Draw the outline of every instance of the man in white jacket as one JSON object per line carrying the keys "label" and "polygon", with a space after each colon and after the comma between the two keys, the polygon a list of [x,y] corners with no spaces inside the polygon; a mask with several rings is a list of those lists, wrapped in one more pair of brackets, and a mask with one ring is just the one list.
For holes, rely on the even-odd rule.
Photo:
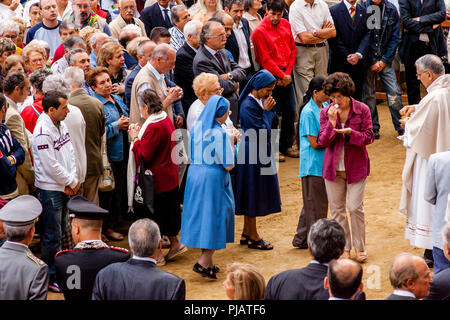
{"label": "man in white jacket", "polygon": [[40,115],[32,137],[32,148],[35,167],[35,185],[37,195],[43,206],[43,211],[41,216],[43,229],[42,234],[42,259],[48,264],[50,277],[49,290],[56,292],[61,292],[55,282],[54,255],[61,250],[62,237],[67,221],[67,204],[69,197],[77,193],[80,185],[77,175],[75,156],[68,129],[63,121],[69,112],[68,105],[68,98],[66,94],[58,91],[51,91],[44,95],[42,103],[44,112]]}

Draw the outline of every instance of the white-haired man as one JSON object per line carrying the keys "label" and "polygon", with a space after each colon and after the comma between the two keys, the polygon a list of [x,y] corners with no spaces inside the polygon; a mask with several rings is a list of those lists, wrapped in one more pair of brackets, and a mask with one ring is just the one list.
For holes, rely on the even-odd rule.
{"label": "white-haired man", "polygon": [[145,119],[140,117],[138,98],[137,96],[139,92],[149,88],[155,90],[163,103],[163,107],[170,119],[173,119],[173,112],[172,107],[174,102],[182,98],[183,92],[180,87],[174,87],[168,88],[164,76],[164,74],[174,68],[176,57],[176,52],[169,44],[159,44],[152,52],[151,57],[146,66],[139,71],[133,83],[131,95],[130,112],[130,123],[138,123],[141,127]]}
{"label": "white-haired man", "polygon": [[140,19],[134,17],[136,13],[137,8],[135,0],[119,0],[119,6],[118,10],[120,14],[109,24],[109,29],[110,27],[112,37],[118,40],[121,29],[130,24],[135,25],[141,29],[141,35],[147,37],[144,24]]}
{"label": "white-haired man", "polygon": [[91,68],[95,68],[97,65],[97,56],[100,50],[103,45],[111,40],[110,36],[109,36],[105,33],[99,32],[101,33],[94,33],[90,39],[89,44],[91,48],[91,52],[90,57]]}
{"label": "white-haired man", "polygon": [[[87,162],[87,168],[85,180],[82,189],[82,195],[98,206],[99,202],[98,191],[103,170],[103,164],[101,156],[101,147],[102,137],[105,132],[105,116],[102,103],[99,100],[89,96],[83,88],[85,81],[85,75],[82,69],[75,67],[70,67],[65,70],[64,76],[72,87],[72,90],[68,101],[70,105],[78,107],[82,114],[86,124],[85,131],[85,146]],[[87,53],[79,52],[80,58],[87,57]]]}
{"label": "white-haired man", "polygon": [[133,257],[125,262],[111,264],[100,271],[97,275],[94,286],[92,296],[93,300],[185,300],[185,281],[177,276],[157,268],[155,257],[157,257],[161,249],[161,239],[158,225],[153,221],[149,219],[139,219],[130,226],[128,237],[131,249],[133,253]]}
{"label": "white-haired man", "polygon": [[177,52],[181,48],[186,41],[186,38],[184,33],[184,27],[191,19],[190,15],[185,5],[177,5],[171,8],[171,18],[173,23],[173,27],[169,28],[168,30],[171,36],[170,44]]}
{"label": "white-haired man", "polygon": [[404,144],[407,149],[402,178],[403,183],[399,211],[407,216],[407,222],[405,234],[406,238],[410,240],[411,245],[426,249],[427,259],[433,246],[433,232],[432,221],[433,205],[427,202],[424,195],[427,167],[430,156],[435,153],[447,151],[450,147],[450,136],[447,131],[450,126],[450,76],[445,74],[444,66],[440,58],[430,53],[416,60],[417,77],[425,87],[428,93],[417,105],[407,106],[400,110],[400,114],[406,117],[400,121],[405,124]]}
{"label": "white-haired man", "polygon": [[174,82],[183,89],[183,96],[181,101],[185,115],[187,115],[190,106],[197,98],[192,87],[192,84],[194,79],[194,75],[192,71],[193,61],[200,46],[199,40],[202,27],[202,23],[196,20],[193,20],[186,23],[184,27],[184,36],[187,40],[177,51],[174,73]]}
{"label": "white-haired man", "polygon": [[20,32],[19,25],[15,22],[11,20],[5,20],[1,21],[0,26],[0,38],[8,38],[15,43]]}

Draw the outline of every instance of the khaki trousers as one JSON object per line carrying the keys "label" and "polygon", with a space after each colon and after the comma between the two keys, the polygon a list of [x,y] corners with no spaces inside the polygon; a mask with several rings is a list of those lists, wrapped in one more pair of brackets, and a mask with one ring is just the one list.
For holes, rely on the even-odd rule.
{"label": "khaki trousers", "polygon": [[[365,228],[364,207],[363,203],[366,178],[352,184],[348,184],[346,178],[345,171],[337,171],[336,181],[325,180],[325,184],[329,203],[330,206],[331,218],[336,220],[345,230],[346,240],[345,251],[351,251],[351,243],[357,251],[365,251]],[[351,232],[347,217],[346,206],[350,214]]]}
{"label": "khaki trousers", "polygon": [[97,176],[90,176],[86,177],[85,181],[82,186],[82,190],[81,194],[90,201],[97,205],[99,205],[99,198],[98,191],[100,184],[101,175]]}
{"label": "khaki trousers", "polygon": [[321,47],[309,47],[297,46],[296,61],[294,65],[293,71],[297,105],[298,109],[302,104],[304,95],[308,89],[309,84],[312,79],[317,76],[327,76],[328,60],[329,52],[328,45]]}

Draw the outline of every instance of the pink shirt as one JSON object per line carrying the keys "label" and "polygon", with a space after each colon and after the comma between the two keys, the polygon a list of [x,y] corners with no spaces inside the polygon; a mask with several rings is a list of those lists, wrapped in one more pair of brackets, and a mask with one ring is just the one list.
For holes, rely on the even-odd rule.
{"label": "pink shirt", "polygon": [[[369,175],[370,169],[370,162],[366,146],[374,142],[374,134],[372,128],[372,121],[369,107],[363,103],[351,98],[351,105],[348,118],[345,124],[346,128],[351,128],[352,132],[350,136],[337,133],[334,129],[328,118],[328,109],[334,106],[334,102],[327,107],[322,109],[320,116],[320,129],[318,137],[318,143],[326,147],[323,163],[323,178],[332,181],[336,181],[336,169],[341,148],[344,147],[344,160],[347,183],[353,183],[365,178]],[[336,128],[341,129],[339,114],[336,123]]]}

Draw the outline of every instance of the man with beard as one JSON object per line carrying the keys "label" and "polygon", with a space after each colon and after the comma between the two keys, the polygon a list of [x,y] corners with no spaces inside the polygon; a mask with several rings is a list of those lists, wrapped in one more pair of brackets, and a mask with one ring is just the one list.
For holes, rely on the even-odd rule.
{"label": "man with beard", "polygon": [[73,0],[72,5],[73,13],[68,20],[74,23],[77,28],[81,29],[87,26],[90,26],[99,30],[105,33],[111,37],[111,32],[107,23],[106,24],[106,20],[97,15],[98,14],[91,13],[91,8],[88,0]]}

